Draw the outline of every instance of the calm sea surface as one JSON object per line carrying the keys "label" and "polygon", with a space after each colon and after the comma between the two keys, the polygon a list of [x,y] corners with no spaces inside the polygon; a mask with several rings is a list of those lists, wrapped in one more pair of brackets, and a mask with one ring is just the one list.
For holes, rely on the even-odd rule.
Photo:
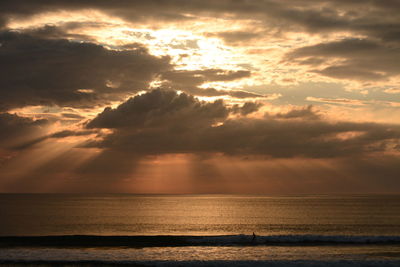
{"label": "calm sea surface", "polygon": [[0,213],[2,217],[0,224],[0,235],[150,235],[209,235],[250,234],[254,232],[261,235],[304,234],[342,235],[400,235],[400,196],[339,196],[335,197],[321,196],[279,197],[255,196],[207,195],[165,196],[109,195],[64,195],[2,194],[0,198]]}
{"label": "calm sea surface", "polygon": [[[251,262],[289,265],[294,262],[308,264],[312,262],[335,264],[339,261],[346,260],[349,264],[360,261],[367,262],[372,266],[379,265],[395,266],[400,263],[400,195],[308,196],[281,196],[277,197],[263,196],[228,195],[183,195],[176,196],[154,195],[150,196],[128,195],[65,195],[37,194],[1,194],[0,199],[0,236],[94,235],[99,236],[150,236],[161,235],[202,237],[184,246],[144,246],[140,249],[115,247],[109,248],[88,247],[84,248],[24,247],[6,247],[0,250],[0,261],[26,261],[47,260],[120,262],[127,261],[162,265],[166,262],[178,262],[197,265],[201,261],[213,262],[217,261],[218,265]],[[275,245],[264,245],[265,240],[272,237],[276,240],[295,242],[295,244]],[[251,245],[253,231],[257,235],[255,243]],[[215,240],[208,236],[221,236]],[[317,244],[321,241],[330,241],[325,244]],[[382,239],[391,242],[381,244]],[[306,240],[316,241],[309,245]]]}

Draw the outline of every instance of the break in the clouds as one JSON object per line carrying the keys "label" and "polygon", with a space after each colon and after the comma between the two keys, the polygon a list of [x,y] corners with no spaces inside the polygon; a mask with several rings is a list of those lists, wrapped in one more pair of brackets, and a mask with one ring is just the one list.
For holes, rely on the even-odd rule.
{"label": "break in the clouds", "polygon": [[[193,57],[191,64],[198,60],[200,35],[223,40],[228,46],[233,45],[234,52],[240,54],[237,58],[228,54],[229,62],[221,62],[211,69],[217,69],[225,63],[248,68],[240,71],[257,70],[257,84],[289,83],[294,84],[311,80],[324,81],[324,77],[331,78],[338,82],[350,82],[348,86],[360,88],[361,84],[353,85],[352,80],[361,83],[368,81],[368,88],[380,82],[380,86],[388,87],[399,86],[397,61],[399,52],[399,5],[396,0],[374,1],[351,1],[331,0],[299,1],[295,0],[239,1],[224,0],[220,1],[177,0],[173,1],[78,1],[60,1],[2,1],[0,17],[4,27],[15,25],[19,22],[48,14],[50,23],[56,22],[57,27],[42,22],[43,29],[28,29],[36,35],[90,41],[99,40],[99,35],[91,35],[89,29],[96,29],[104,37],[104,28],[111,28],[108,40],[101,38],[101,42],[110,42],[115,47],[130,47],[134,41],[129,42],[128,35],[137,41],[145,41],[152,44],[154,50],[173,49],[174,57],[183,59]],[[89,16],[94,12],[99,12],[113,18],[124,21],[140,31],[131,30],[124,27],[118,33],[114,30],[121,22],[94,21],[95,19],[82,19],[81,13]],[[167,33],[170,43],[166,43],[150,32],[143,32],[143,28],[164,28],[173,28],[176,32]],[[54,19],[58,12],[75,12],[77,17],[75,21],[69,17],[67,22]],[[215,43],[206,47],[208,53],[218,57],[230,49],[220,49]],[[179,29],[195,33],[182,40],[171,38]],[[200,75],[191,78],[196,83],[203,78],[204,82],[214,81]],[[213,59],[208,58],[206,63],[210,64]],[[243,56],[249,58],[247,63]],[[194,89],[189,93],[197,93]],[[210,49],[218,48],[215,52]],[[38,26],[37,20],[34,25]]]}
{"label": "break in the clouds", "polygon": [[1,102],[0,109],[5,110],[32,105],[54,105],[72,107],[88,107],[110,103],[111,101],[122,100],[127,96],[142,90],[147,90],[150,82],[157,78],[172,86],[181,90],[197,92],[201,95],[215,96],[228,95],[233,95],[240,98],[263,96],[238,90],[229,91],[217,90],[210,88],[204,90],[197,87],[208,81],[229,81],[251,76],[250,71],[237,71],[217,69],[208,69],[196,71],[174,70],[169,57],[157,57],[149,54],[146,48],[139,45],[133,46],[125,50],[115,50],[90,42],[76,42],[63,38],[38,34],[40,30],[26,32],[10,31],[0,32],[0,41],[1,45],[0,56],[0,68],[6,70],[1,74],[0,89]]}
{"label": "break in the clouds", "polygon": [[[286,192],[345,192],[390,192],[398,190],[400,115],[400,5],[398,0],[263,0],[247,1],[225,0],[148,0],[48,1],[2,0],[0,7],[0,191],[42,191],[182,192],[243,192],[278,192],[284,183]],[[174,191],[173,185],[187,178],[185,185]],[[254,183],[245,184],[243,176]]]}

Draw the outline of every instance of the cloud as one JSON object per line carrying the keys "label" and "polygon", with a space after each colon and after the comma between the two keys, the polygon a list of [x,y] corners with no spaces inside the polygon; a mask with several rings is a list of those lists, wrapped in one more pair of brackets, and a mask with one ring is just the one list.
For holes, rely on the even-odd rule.
{"label": "cloud", "polygon": [[86,118],[78,114],[72,113],[61,113],[61,116],[65,118],[71,119],[75,119],[80,120]]}
{"label": "cloud", "polygon": [[245,43],[243,42],[248,42],[254,39],[256,39],[262,36],[262,33],[258,33],[247,31],[223,31],[225,32],[210,33],[204,34],[208,37],[218,37],[224,40],[224,42],[230,45],[234,45],[238,44],[239,45]]}
{"label": "cloud", "polygon": [[[0,8],[0,113],[0,128],[0,164],[3,150],[13,150],[22,157],[0,172],[2,177],[12,176],[27,158],[40,162],[26,173],[27,179],[15,179],[15,183],[28,191],[40,187],[41,177],[48,177],[48,185],[73,181],[77,190],[109,190],[118,181],[131,178],[133,169],[148,159],[151,170],[156,165],[151,160],[178,154],[193,158],[194,179],[203,179],[203,186],[212,184],[223,168],[238,176],[238,181],[244,181],[240,168],[234,169],[235,164],[242,166],[249,163],[246,174],[252,175],[260,169],[258,182],[269,176],[268,186],[275,181],[302,186],[324,182],[323,177],[330,177],[330,185],[340,187],[351,177],[357,177],[359,183],[352,184],[354,191],[358,186],[380,184],[391,190],[398,189],[399,157],[399,125],[329,121],[323,116],[328,110],[335,119],[350,111],[349,119],[367,121],[368,115],[355,116],[371,109],[375,120],[397,121],[397,81],[399,70],[400,3],[395,0],[314,0],[267,0],[263,1],[199,0],[150,0],[146,1],[126,0],[71,1],[67,0],[1,0]],[[174,69],[173,59],[151,55],[143,44],[125,42],[141,40],[160,53],[185,53],[195,55],[207,51],[198,40],[211,41],[200,36],[204,32],[205,37],[222,38],[226,46],[219,44],[232,60],[226,66],[233,64],[253,70],[227,70],[220,66],[188,71]],[[13,108],[26,107],[21,114],[43,112],[28,105],[74,107],[69,111],[60,109],[52,114],[54,118],[67,121],[63,127],[94,113],[93,107],[115,104],[115,101],[126,101],[116,108],[107,108],[87,124],[87,129],[79,130],[75,124],[67,130],[50,134],[44,130],[50,122],[11,114]],[[202,102],[194,96],[231,97],[264,101],[280,98],[275,102],[292,107],[288,110],[262,116],[259,102],[236,105],[222,101]],[[166,29],[192,30],[192,34],[170,42],[148,32]],[[244,85],[243,89],[222,90],[217,87],[202,88],[208,83],[240,81]],[[317,83],[327,80],[316,75],[357,82]],[[332,110],[333,105],[323,105],[320,113],[316,107],[306,105],[310,102],[342,105]],[[367,85],[368,95],[362,95],[351,87]],[[152,81],[160,81],[162,90],[148,91]],[[147,28],[144,32],[121,33],[127,28],[141,29]],[[104,42],[103,30],[114,36]],[[287,161],[292,162],[278,171],[274,168]],[[310,161],[316,164],[312,170],[304,168]],[[280,66],[276,63],[288,51]],[[278,82],[287,80],[289,85],[281,86]],[[306,180],[310,173],[318,178]],[[72,15],[64,23],[64,14]],[[145,93],[126,100],[141,91]],[[218,161],[218,166],[211,164],[212,160]],[[334,172],[324,169],[327,164]],[[10,26],[23,28],[11,30]],[[220,60],[229,60],[223,55]]]}
{"label": "cloud", "polygon": [[309,96],[311,97],[307,97],[306,100],[310,101],[326,103],[337,104],[346,105],[359,106],[363,106],[367,104],[365,101],[355,99],[339,98],[321,98],[313,97]]}
{"label": "cloud", "polygon": [[[73,107],[88,108],[94,105],[103,105],[113,101],[125,99],[129,94],[148,89],[149,83],[158,77],[164,81],[165,86],[174,87],[195,94],[205,96],[219,96],[228,95],[239,98],[263,97],[263,95],[237,90],[201,89],[197,87],[205,82],[220,81],[229,81],[249,77],[251,72],[243,70],[235,70],[212,69],[187,71],[183,70],[173,70],[169,57],[158,57],[150,55],[146,49],[138,44],[131,46],[125,50],[113,50],[94,43],[72,41],[62,38],[64,30],[54,26],[44,26],[46,27],[27,30],[23,32],[11,31],[0,32],[0,68],[8,70],[0,75],[0,110],[6,111],[13,108],[31,105],[55,105]],[[67,27],[79,27],[74,24]]]}
{"label": "cloud", "polygon": [[[44,39],[28,34],[3,30],[0,34],[0,68],[8,71],[0,73],[0,109],[5,110],[16,107],[20,107],[28,105],[52,105],[82,107],[90,107],[94,105],[107,103],[112,100],[118,100],[131,93],[147,88],[150,81],[159,73],[170,68],[169,57],[156,57],[151,55],[144,49],[138,49],[122,51],[108,49],[102,46],[91,43],[72,42],[65,39]],[[108,84],[118,85],[112,87]]]}
{"label": "cloud", "polygon": [[79,31],[96,28],[100,29],[109,26],[107,23],[95,22],[66,22],[62,23],[57,23],[57,25],[53,24],[47,24],[43,26],[39,27],[28,28],[24,29],[24,33],[38,38],[45,39],[70,39],[84,41],[95,42],[94,38],[88,35],[75,33],[68,33],[71,31]]}
{"label": "cloud", "polygon": [[259,94],[242,90],[221,90],[213,88],[203,88],[198,86],[208,82],[225,81],[232,81],[245,78],[249,78],[251,75],[251,71],[241,70],[208,69],[204,70],[174,70],[165,72],[160,75],[160,78],[164,80],[162,84],[162,88],[174,90],[180,90],[192,95],[201,96],[206,96],[210,97],[215,96],[230,96],[236,98],[273,98],[276,96]]}
{"label": "cloud", "polygon": [[259,110],[259,108],[263,105],[260,103],[250,102],[246,102],[241,106],[237,105],[237,104],[233,106],[231,110],[232,110],[233,113],[238,113],[242,115],[247,115],[255,112]]}
{"label": "cloud", "polygon": [[330,77],[341,79],[360,80],[360,81],[371,80],[371,81],[385,79],[400,74],[400,67],[398,63],[400,60],[400,47],[390,46],[383,43],[365,39],[345,39],[343,40],[327,43],[322,43],[315,45],[298,48],[290,52],[287,56],[286,61],[293,61],[298,64],[310,66],[311,71]]}
{"label": "cloud", "polygon": [[311,6],[309,1],[290,0],[244,1],[237,1],[223,0],[216,2],[212,0],[193,0],[189,2],[184,0],[162,1],[158,0],[146,1],[98,1],[82,0],[78,2],[65,0],[50,1],[29,1],[17,0],[9,1],[5,0],[0,2],[0,15],[3,19],[25,17],[54,10],[64,10],[75,11],[85,9],[95,9],[133,22],[154,20],[165,21],[173,21],[192,20],[197,16],[203,16],[224,17],[232,19],[244,18],[256,19],[267,22],[272,21],[274,26],[290,28],[301,27],[305,30],[313,32],[330,31],[353,31],[387,38],[391,37],[395,38],[399,28],[398,13],[400,6],[396,0],[388,0],[384,1],[376,0],[371,1],[345,0],[314,0]]}
{"label": "cloud", "polygon": [[[250,19],[255,30],[231,29],[207,34],[211,36],[217,36],[232,44],[237,44],[241,42],[246,45],[249,40],[266,39],[277,33],[284,38],[285,34],[294,32],[298,33],[302,32],[314,34],[325,40],[329,34],[336,33],[340,36],[357,36],[363,39],[348,39],[300,48],[295,50],[287,61],[295,60],[296,63],[307,66],[309,71],[333,78],[364,81],[386,80],[395,76],[399,73],[398,61],[399,49],[400,9],[399,5],[395,0],[379,1],[371,1],[315,0],[311,6],[308,1],[289,0],[245,1],[237,1],[223,0],[219,1],[203,0],[186,1],[182,0],[166,1],[117,1],[95,1],[82,0],[78,2],[62,0],[52,1],[1,1],[0,6],[0,17],[3,21],[25,19],[33,15],[55,10],[60,11],[72,11],[95,10],[124,19],[128,22],[139,23],[149,22],[153,23],[169,21],[174,22],[185,20],[192,21],[209,17],[235,21],[242,20],[248,24]],[[80,40],[90,41],[87,36],[79,35],[72,36],[68,34],[68,29],[76,29],[80,27],[78,22],[62,23],[57,27],[49,25],[41,29],[34,29],[31,33],[41,37],[52,38],[74,38]],[[232,74],[219,75],[213,78],[208,74],[202,73],[182,74],[178,72],[171,73],[167,72],[164,76],[168,76],[176,83],[197,84],[215,79],[222,81],[233,78]],[[91,27],[100,27],[92,22]],[[237,71],[236,75],[244,75]]]}
{"label": "cloud", "polygon": [[206,82],[219,81],[231,81],[244,78],[248,78],[251,74],[250,71],[240,70],[234,71],[236,70],[211,69],[204,70],[196,70],[192,71],[184,70],[175,70],[162,73],[161,77],[171,82],[173,86],[179,86],[179,88],[191,87],[200,85]]}
{"label": "cloud", "polygon": [[[279,95],[275,94],[260,94],[252,92],[250,92],[242,90],[220,90],[213,88],[205,88],[193,87],[187,86],[189,87],[182,87],[180,90],[193,95],[200,96],[210,97],[217,96],[230,96],[236,98],[243,98],[241,99],[250,98],[262,98],[272,100],[279,98]],[[167,84],[163,84],[165,88],[173,88],[172,86]]]}
{"label": "cloud", "polygon": [[400,93],[400,89],[398,88],[387,88],[389,89],[385,89],[384,92],[388,94],[398,94]]}
{"label": "cloud", "polygon": [[49,123],[49,121],[42,119],[36,119],[24,117],[21,117],[15,114],[5,113],[0,113],[0,148],[10,148],[25,141],[29,139],[35,138],[43,134],[46,127]]}
{"label": "cloud", "polygon": [[[293,158],[298,157],[321,158],[340,157],[344,156],[396,151],[400,136],[400,127],[393,125],[376,124],[370,123],[330,122],[318,118],[310,107],[303,110],[292,110],[285,114],[280,114],[273,118],[269,116],[259,119],[245,117],[241,118],[229,118],[228,114],[232,111],[222,101],[218,101],[210,103],[202,102],[191,96],[170,91],[157,90],[130,99],[115,109],[107,108],[88,124],[87,128],[106,128],[113,129],[113,133],[107,136],[99,142],[93,142],[90,146],[100,147],[105,149],[118,150],[135,155],[152,155],[174,153],[219,153],[230,155],[250,156],[255,155],[276,158]],[[301,120],[288,120],[288,118],[301,118]],[[360,135],[352,135],[356,131]]]}
{"label": "cloud", "polygon": [[[288,31],[305,31],[313,33],[335,32],[351,32],[391,41],[399,41],[399,4],[394,0],[381,1],[377,0],[370,1],[316,0],[310,5],[309,1],[290,0],[244,1],[221,0],[217,2],[210,0],[193,0],[188,2],[184,0],[162,1],[158,0],[148,1],[96,1],[84,0],[77,2],[64,0],[50,1],[29,1],[17,0],[9,1],[5,0],[0,2],[0,18],[4,23],[9,19],[25,18],[33,15],[56,10],[78,11],[91,9],[98,10],[131,22],[180,21],[189,21],[201,17],[215,17],[235,20],[240,19],[250,19],[257,20],[265,24],[266,28],[276,28]],[[221,37],[227,40],[240,40],[251,38],[251,35],[240,31],[221,33]]]}
{"label": "cloud", "polygon": [[311,97],[311,96],[306,98],[306,100],[316,102],[326,103],[343,105],[356,106],[361,106],[370,105],[372,104],[376,106],[396,107],[400,107],[400,102],[390,101],[370,100],[346,99],[348,98],[325,98]]}
{"label": "cloud", "polygon": [[82,130],[78,131],[68,130],[64,130],[49,134],[43,135],[39,137],[27,140],[28,141],[21,142],[16,145],[9,147],[9,149],[14,150],[22,150],[27,149],[46,140],[51,138],[56,139],[69,137],[78,136],[86,136],[92,134],[94,134],[94,132],[90,130]]}
{"label": "cloud", "polygon": [[294,108],[289,111],[285,113],[279,113],[275,115],[277,117],[275,118],[288,119],[299,119],[297,118],[304,119],[312,120],[315,119],[320,119],[321,117],[311,104],[306,107],[300,108]]}
{"label": "cloud", "polygon": [[223,102],[220,100],[210,103],[206,102],[201,102],[192,96],[183,93],[178,95],[175,91],[163,90],[158,89],[129,99],[115,109],[107,108],[95,118],[88,123],[87,128],[128,128],[132,130],[147,129],[157,128],[161,126],[174,128],[178,131],[180,127],[187,128],[194,128],[215,123],[226,118],[229,113],[228,108],[224,106]]}

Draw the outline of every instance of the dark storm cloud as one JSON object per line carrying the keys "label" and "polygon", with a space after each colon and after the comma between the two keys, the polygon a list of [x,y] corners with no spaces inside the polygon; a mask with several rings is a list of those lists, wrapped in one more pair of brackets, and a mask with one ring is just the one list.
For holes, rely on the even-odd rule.
{"label": "dark storm cloud", "polygon": [[310,157],[317,158],[336,157],[386,151],[399,144],[400,130],[399,126],[368,123],[347,123],[343,122],[331,123],[317,118],[311,107],[301,110],[295,110],[279,115],[274,118],[267,116],[263,119],[242,118],[234,119],[228,118],[228,114],[236,110],[226,106],[223,102],[217,101],[212,103],[202,102],[184,93],[178,94],[172,91],[157,90],[132,98],[115,109],[107,108],[87,125],[88,128],[109,128],[115,131],[98,143],[92,143],[91,145],[113,150],[119,150],[136,155],[149,155],[171,153],[221,153],[229,155],[259,155],[278,158],[283,157]]}
{"label": "dark storm cloud", "polygon": [[[345,39],[340,41],[325,43],[299,48],[287,54],[287,61],[294,61],[299,64],[307,65],[313,68],[317,68],[319,64],[323,66],[319,69],[314,69],[314,71],[327,76],[337,78],[342,78],[360,80],[374,80],[387,78],[400,74],[400,48],[374,41],[363,39]],[[329,64],[329,60],[340,59],[338,61]]]}
{"label": "dark storm cloud", "polygon": [[[63,39],[46,39],[38,38],[28,34],[7,31],[0,33],[0,67],[2,71],[0,75],[0,109],[6,110],[10,108],[31,105],[51,105],[56,104],[62,106],[90,106],[95,104],[118,99],[129,92],[133,92],[147,88],[148,84],[159,72],[170,68],[169,58],[160,58],[149,55],[144,49],[122,51],[110,50],[92,43],[86,43],[74,42]],[[118,88],[113,88],[109,83],[116,84]]]}
{"label": "dark storm cloud", "polygon": [[36,120],[31,118],[21,117],[15,114],[5,113],[0,113],[0,148],[9,148],[15,145],[25,141],[28,139],[35,138],[40,135],[44,132],[43,128],[50,122],[44,119],[40,119]]}

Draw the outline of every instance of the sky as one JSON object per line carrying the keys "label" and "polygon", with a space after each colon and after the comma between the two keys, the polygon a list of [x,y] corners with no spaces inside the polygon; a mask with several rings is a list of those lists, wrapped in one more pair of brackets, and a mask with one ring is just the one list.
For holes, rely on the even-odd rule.
{"label": "sky", "polygon": [[143,1],[128,0],[34,0],[1,0],[0,6],[0,193],[107,193],[176,194],[195,193],[296,194],[400,193],[400,2],[396,0],[150,0]]}

